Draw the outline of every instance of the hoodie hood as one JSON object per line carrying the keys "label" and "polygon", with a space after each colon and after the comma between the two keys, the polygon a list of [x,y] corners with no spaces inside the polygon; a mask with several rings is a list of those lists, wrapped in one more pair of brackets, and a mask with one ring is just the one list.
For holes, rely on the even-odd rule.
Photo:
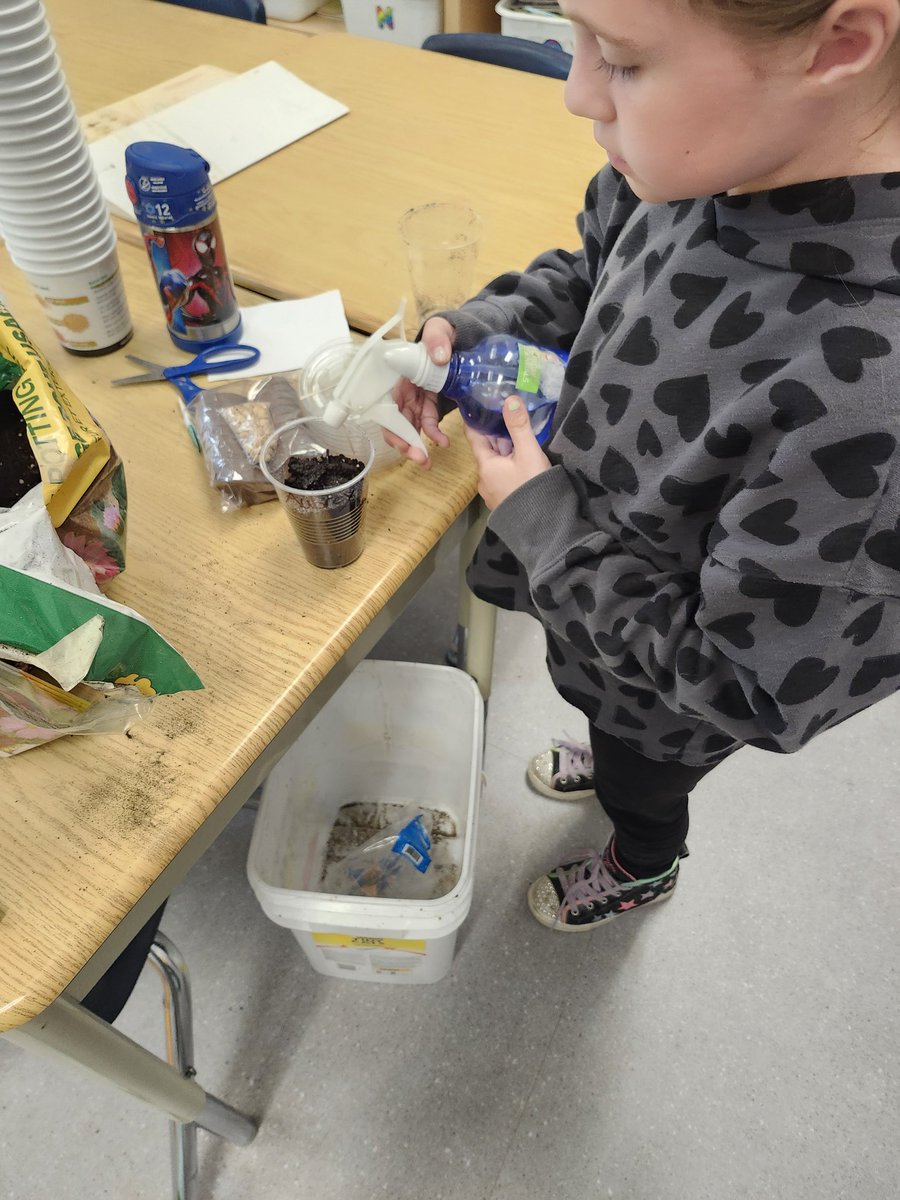
{"label": "hoodie hood", "polygon": [[791,312],[803,312],[825,298],[843,305],[866,304],[878,290],[900,295],[900,229],[896,223],[900,172],[891,173],[827,179],[783,187],[760,193],[715,196],[709,203],[708,219],[715,227],[715,239],[723,250],[734,257],[791,272],[802,277],[788,307]]}

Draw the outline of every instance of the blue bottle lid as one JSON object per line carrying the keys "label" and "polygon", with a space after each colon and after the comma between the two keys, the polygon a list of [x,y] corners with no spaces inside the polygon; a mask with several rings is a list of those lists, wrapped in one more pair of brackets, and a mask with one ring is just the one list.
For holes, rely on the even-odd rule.
{"label": "blue bottle lid", "polygon": [[208,173],[210,165],[198,152],[168,143],[145,141],[130,144],[125,150],[126,188],[137,219],[143,224],[161,229],[190,226],[212,218],[216,210],[216,203]]}

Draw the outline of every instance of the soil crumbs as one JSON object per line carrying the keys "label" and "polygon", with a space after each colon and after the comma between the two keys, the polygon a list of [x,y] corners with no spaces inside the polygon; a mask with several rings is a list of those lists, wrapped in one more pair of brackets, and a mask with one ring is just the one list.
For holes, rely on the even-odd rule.
{"label": "soil crumbs", "polygon": [[348,482],[356,477],[364,469],[365,463],[339,453],[329,452],[324,455],[314,456],[294,455],[286,462],[284,483],[289,487],[304,491],[317,491],[335,487]]}

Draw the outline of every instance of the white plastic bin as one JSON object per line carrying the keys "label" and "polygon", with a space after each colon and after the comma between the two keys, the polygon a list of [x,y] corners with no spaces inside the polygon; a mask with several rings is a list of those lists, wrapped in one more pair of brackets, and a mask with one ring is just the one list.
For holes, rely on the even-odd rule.
{"label": "white plastic bin", "polygon": [[570,22],[565,18],[554,13],[539,14],[522,12],[508,6],[506,0],[499,0],[495,7],[495,12],[501,17],[501,34],[508,36],[513,36],[541,43],[555,45],[570,54],[574,54],[574,31]]}
{"label": "white plastic bin", "polygon": [[418,48],[426,37],[441,32],[443,19],[442,0],[341,0],[345,26],[348,33],[389,41]]}
{"label": "white plastic bin", "polygon": [[[271,772],[265,784],[248,856],[248,878],[264,912],[274,922],[290,929],[316,971],[339,978],[409,984],[434,982],[444,976],[452,964],[458,930],[471,906],[483,738],[483,701],[474,680],[462,671],[438,665],[363,660]],[[358,801],[400,803],[446,811],[453,818],[463,842],[459,878],[451,893],[426,901],[348,896],[318,891],[327,843],[340,807]]]}

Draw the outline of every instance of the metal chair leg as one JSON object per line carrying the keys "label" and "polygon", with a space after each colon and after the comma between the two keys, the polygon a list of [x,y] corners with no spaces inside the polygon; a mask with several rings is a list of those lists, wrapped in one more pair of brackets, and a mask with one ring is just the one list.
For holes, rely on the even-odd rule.
{"label": "metal chair leg", "polygon": [[[195,1077],[191,995],[187,965],[179,950],[163,932],[157,931],[147,959],[158,972],[162,979],[167,1061],[187,1078]],[[190,1122],[170,1121],[170,1138],[173,1188],[175,1200],[197,1200],[197,1124]]]}

